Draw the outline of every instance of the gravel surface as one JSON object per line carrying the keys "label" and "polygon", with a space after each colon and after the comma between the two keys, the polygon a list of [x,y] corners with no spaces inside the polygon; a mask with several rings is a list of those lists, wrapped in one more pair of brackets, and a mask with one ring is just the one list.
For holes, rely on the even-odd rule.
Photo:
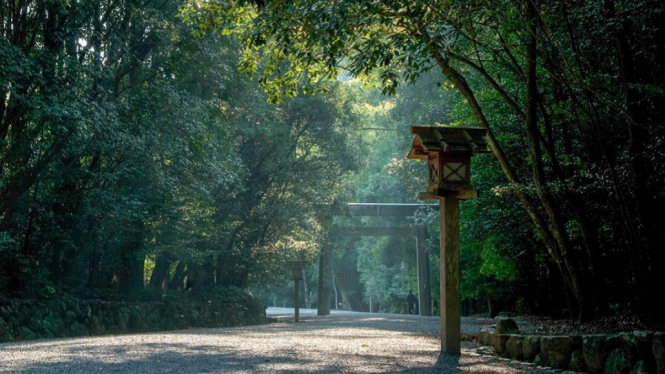
{"label": "gravel surface", "polygon": [[[66,373],[70,374],[89,373],[285,373],[549,373],[554,371],[479,353],[483,349],[471,342],[462,341],[462,355],[440,354],[439,318],[389,314],[376,314],[333,311],[330,316],[318,317],[315,310],[300,310],[300,322],[294,323],[293,309],[269,308],[267,315],[277,321],[267,325],[226,328],[182,330],[156,333],[28,341],[0,344],[0,373]],[[475,335],[486,321],[465,316],[462,320],[462,334]]]}

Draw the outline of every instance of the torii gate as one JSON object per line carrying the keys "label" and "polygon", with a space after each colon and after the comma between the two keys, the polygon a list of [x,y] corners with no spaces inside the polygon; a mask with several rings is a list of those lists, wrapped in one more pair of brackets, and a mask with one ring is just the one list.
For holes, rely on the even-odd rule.
{"label": "torii gate", "polygon": [[[410,227],[334,227],[333,230],[342,231],[344,235],[367,236],[375,236],[416,235],[416,251],[418,280],[419,314],[423,316],[431,316],[431,310],[429,266],[429,259],[425,250],[426,231],[424,227],[418,226]],[[353,216],[399,216],[404,217],[413,216],[417,209],[424,207],[438,210],[438,204],[408,203],[347,203],[349,214]],[[330,245],[323,245],[319,259],[319,282],[317,315],[321,316],[330,315],[331,259],[331,250]]]}

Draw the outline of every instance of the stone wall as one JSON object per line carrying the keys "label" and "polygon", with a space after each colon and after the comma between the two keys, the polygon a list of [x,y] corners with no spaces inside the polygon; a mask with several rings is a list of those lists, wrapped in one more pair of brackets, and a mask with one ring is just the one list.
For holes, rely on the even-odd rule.
{"label": "stone wall", "polygon": [[96,335],[162,331],[195,327],[219,327],[266,323],[265,307],[252,296],[240,297],[236,293],[232,301],[211,300],[200,297],[196,298],[176,298],[153,302],[110,302],[99,300],[78,300],[69,298],[42,300],[7,300],[0,308],[0,342],[46,338],[87,336]]}
{"label": "stone wall", "polygon": [[665,333],[652,331],[637,331],[629,333],[570,336],[523,335],[513,328],[505,329],[497,323],[497,327],[484,328],[478,335],[478,343],[492,348],[494,354],[502,357],[529,362],[542,367],[549,367],[560,370],[594,374],[612,374],[616,373],[629,374],[651,373],[660,374],[665,374]]}

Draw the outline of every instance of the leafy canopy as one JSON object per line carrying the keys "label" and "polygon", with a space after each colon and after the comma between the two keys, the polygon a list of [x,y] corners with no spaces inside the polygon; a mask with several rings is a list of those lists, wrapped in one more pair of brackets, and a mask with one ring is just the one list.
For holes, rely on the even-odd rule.
{"label": "leafy canopy", "polygon": [[438,15],[433,9],[441,9],[437,4],[401,1],[379,2],[372,1],[334,2],[309,0],[296,2],[286,1],[273,1],[266,3],[229,0],[225,1],[205,2],[190,1],[181,11],[185,21],[197,25],[199,34],[212,31],[235,36],[244,47],[240,68],[248,74],[259,73],[259,82],[274,103],[280,101],[282,96],[292,96],[301,90],[305,92],[326,90],[326,81],[335,79],[341,74],[361,79],[370,84],[378,84],[384,94],[395,94],[396,87],[405,82],[412,83],[424,72],[434,66],[427,45],[420,40],[421,33],[411,20],[420,19],[419,25],[426,24]]}

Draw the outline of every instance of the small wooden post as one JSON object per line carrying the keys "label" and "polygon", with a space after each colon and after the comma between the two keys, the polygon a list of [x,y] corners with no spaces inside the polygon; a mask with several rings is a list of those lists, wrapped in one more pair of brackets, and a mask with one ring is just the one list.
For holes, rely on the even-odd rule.
{"label": "small wooden post", "polygon": [[300,302],[299,297],[299,279],[294,279],[294,302],[295,306],[294,319],[295,322],[299,322],[299,306]]}
{"label": "small wooden post", "polygon": [[292,278],[294,282],[294,322],[299,322],[299,306],[300,302],[299,297],[299,282],[302,278],[302,274],[303,270],[306,265],[306,261],[290,261],[292,273]]}

